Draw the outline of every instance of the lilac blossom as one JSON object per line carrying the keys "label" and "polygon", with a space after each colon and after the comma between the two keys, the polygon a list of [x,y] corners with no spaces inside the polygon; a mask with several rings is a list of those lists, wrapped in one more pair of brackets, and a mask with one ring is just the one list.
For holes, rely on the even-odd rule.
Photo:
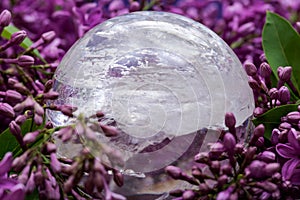
{"label": "lilac blossom", "polygon": [[25,198],[25,192],[24,188],[25,188],[23,184],[18,182],[18,181],[9,177],[8,174],[11,168],[13,160],[13,156],[11,152],[7,152],[9,153],[6,153],[2,160],[0,162],[0,199],[7,200],[16,199],[20,199],[20,200]]}
{"label": "lilac blossom", "polygon": [[288,180],[292,181],[293,184],[300,185],[299,172],[300,171],[296,168],[299,167],[300,161],[300,157],[299,153],[300,149],[300,144],[298,139],[299,137],[298,132],[293,128],[289,130],[288,135],[288,142],[289,143],[285,144],[280,143],[276,145],[276,150],[279,155],[284,158],[288,159],[288,161],[286,161],[282,167],[282,173],[284,180]]}

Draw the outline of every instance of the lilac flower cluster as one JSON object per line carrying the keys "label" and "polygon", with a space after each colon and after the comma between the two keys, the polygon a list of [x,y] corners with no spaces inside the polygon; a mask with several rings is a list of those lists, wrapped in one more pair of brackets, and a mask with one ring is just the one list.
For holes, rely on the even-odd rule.
{"label": "lilac flower cluster", "polygon": [[[111,161],[110,165],[103,165],[101,158],[91,152],[89,148],[100,144],[95,144],[96,132],[100,132],[107,136],[112,136],[118,134],[117,129],[97,123],[91,123],[91,127],[87,126],[88,120],[78,116],[77,124],[73,126],[59,127],[53,127],[50,122],[45,122],[45,109],[57,110],[70,117],[74,117],[75,108],[65,105],[46,104],[46,100],[55,100],[59,94],[51,89],[53,82],[51,78],[57,64],[47,64],[40,54],[56,37],[54,31],[49,31],[41,34],[39,38],[29,46],[24,49],[19,47],[27,36],[26,30],[13,32],[8,40],[1,38],[0,42],[0,79],[1,83],[0,94],[0,117],[2,121],[0,131],[7,129],[17,142],[21,151],[7,152],[0,162],[0,199],[24,199],[27,194],[35,195],[40,198],[51,199],[67,199],[71,197],[78,199],[94,198],[103,199],[124,199],[124,197],[109,190],[109,183],[112,178],[120,187],[123,183],[123,175],[112,168],[113,164],[122,162],[120,156],[108,147],[103,147],[102,151]],[[53,137],[55,133],[64,143],[74,139],[81,140],[85,145],[74,159],[57,158],[57,148]],[[0,12],[0,24],[1,32],[9,32],[8,26],[11,22],[12,14],[7,10]],[[23,131],[23,125],[31,123],[30,130]],[[103,117],[103,113],[99,112],[94,117]],[[84,141],[90,141],[87,145]]]}
{"label": "lilac flower cluster", "polygon": [[[175,196],[177,200],[198,199],[215,199],[219,200],[240,199],[278,199],[299,198],[299,194],[291,192],[299,191],[299,187],[293,187],[289,179],[283,178],[280,172],[281,167],[277,160],[277,155],[273,148],[266,148],[264,144],[264,134],[265,130],[263,125],[260,125],[255,128],[248,144],[241,142],[237,142],[235,134],[235,119],[233,113],[227,113],[225,117],[225,121],[229,131],[223,133],[219,141],[211,145],[209,152],[202,152],[196,155],[194,159],[195,163],[191,170],[191,175],[174,166],[168,166],[165,170],[172,178],[182,180],[196,186],[197,189],[180,189],[170,192],[171,195]],[[291,176],[291,172],[283,167],[284,172]],[[284,150],[280,145],[277,150]],[[298,175],[296,170],[295,175],[296,180]],[[285,158],[290,155],[284,154]],[[295,159],[295,155],[290,159]],[[299,162],[293,160],[289,162]],[[288,162],[287,166],[291,167]]]}
{"label": "lilac flower cluster", "polygon": [[281,118],[281,123],[278,128],[273,129],[271,139],[271,141],[274,146],[279,157],[279,162],[282,166],[282,172],[283,180],[288,181],[293,185],[298,186],[300,185],[300,153],[299,155],[300,145],[299,139],[300,133],[300,106],[298,106],[298,110],[289,113]]}
{"label": "lilac flower cluster", "polygon": [[[10,123],[10,128],[18,139],[20,140],[20,127],[26,119],[33,117],[37,125],[42,125],[44,112],[42,107],[45,101],[45,100],[57,97],[57,94],[51,90],[52,85],[47,81],[51,76],[54,71],[53,64],[45,64],[34,52],[38,47],[42,47],[54,39],[55,33],[52,31],[44,33],[38,40],[26,49],[21,49],[19,46],[24,40],[27,34],[24,30],[20,30],[11,34],[10,38],[6,40],[3,38],[0,39],[0,52],[1,50],[0,61],[1,64],[0,69],[0,100],[0,118],[2,122],[0,127],[0,131],[3,131]],[[10,24],[11,18],[11,14],[7,9],[1,12],[0,20],[1,22],[1,32]]]}
{"label": "lilac flower cluster", "polygon": [[262,53],[261,38],[261,33],[265,18],[265,14],[267,10],[275,12],[288,19],[293,22],[299,21],[300,2],[296,1],[284,1],[248,0],[236,1],[228,0],[224,1],[218,0],[213,1],[209,0],[200,1],[194,0],[97,0],[92,2],[88,2],[83,0],[71,0],[67,1],[57,0],[23,0],[11,1],[5,0],[0,3],[0,9],[11,9],[15,16],[14,24],[18,27],[25,30],[33,40],[37,40],[44,32],[55,31],[56,37],[47,48],[44,48],[41,53],[47,61],[53,61],[61,58],[74,42],[87,31],[96,25],[112,17],[130,12],[142,10],[154,10],[171,12],[187,16],[206,25],[220,35],[235,51],[242,62],[247,60],[256,64],[259,63],[259,57]]}
{"label": "lilac flower cluster", "polygon": [[1,160],[0,165],[0,199],[6,200],[17,199],[24,199],[25,196],[24,185],[17,180],[9,177],[8,174],[10,170],[13,163],[13,156],[11,152],[7,152],[9,153],[6,153],[3,159]]}
{"label": "lilac flower cluster", "polygon": [[285,1],[275,0],[271,1],[261,0],[243,0],[239,1],[227,0],[206,0],[202,1],[192,0],[186,0],[170,1],[171,3],[162,0],[153,6],[153,10],[158,10],[171,12],[187,16],[206,25],[217,33],[231,46],[242,62],[248,61],[257,64],[260,62],[259,57],[263,53],[261,43],[261,34],[265,19],[265,14],[267,10],[272,11],[288,19],[294,23],[299,21],[300,2],[296,1]]}
{"label": "lilac flower cluster", "polygon": [[79,1],[71,0],[67,1],[57,0],[54,1],[50,0],[25,0],[20,1],[15,1],[12,3],[9,1],[2,1],[0,4],[0,10],[4,8],[12,11],[14,15],[14,25],[25,30],[31,39],[36,40],[41,37],[42,34],[49,31],[54,31],[56,35],[55,39],[46,47],[41,50],[41,55],[49,62],[53,62],[57,60],[60,60],[65,53],[77,39],[83,36],[83,34],[96,25],[112,17],[134,11],[141,10],[142,8],[140,3],[136,1],[111,0],[104,0],[92,2]]}

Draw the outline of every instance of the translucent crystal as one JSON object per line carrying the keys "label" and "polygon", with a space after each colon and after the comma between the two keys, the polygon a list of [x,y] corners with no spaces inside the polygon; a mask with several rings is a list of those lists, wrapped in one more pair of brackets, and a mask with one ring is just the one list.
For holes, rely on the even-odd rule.
{"label": "translucent crystal", "polygon": [[[117,127],[122,132],[118,136],[108,139],[99,136],[99,141],[105,143],[121,151],[126,162],[122,171],[130,182],[126,183],[125,178],[125,189],[117,189],[127,195],[150,194],[159,194],[174,186],[173,181],[170,187],[167,183],[168,178],[163,175],[163,168],[171,164],[188,169],[186,160],[190,160],[196,152],[206,150],[208,142],[215,142],[221,133],[215,130],[224,128],[224,116],[226,112],[233,112],[237,120],[237,126],[244,126],[244,122],[250,117],[254,106],[252,92],[248,86],[246,75],[239,60],[230,48],[220,37],[203,25],[190,19],[175,14],[160,12],[148,12],[144,11],[125,15],[108,20],[92,29],[69,50],[56,71],[54,89],[60,93],[59,99],[54,103],[74,105],[78,108],[76,114],[83,113],[87,116],[91,115],[100,110],[105,113],[105,118],[101,123]],[[65,125],[73,120],[56,111],[48,111],[48,117],[56,126]],[[72,146],[65,146],[63,151],[65,155],[73,151]]]}

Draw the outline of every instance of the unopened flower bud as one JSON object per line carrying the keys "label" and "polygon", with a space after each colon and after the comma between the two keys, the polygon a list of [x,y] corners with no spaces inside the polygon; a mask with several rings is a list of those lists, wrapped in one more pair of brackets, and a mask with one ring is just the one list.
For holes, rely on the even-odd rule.
{"label": "unopened flower bud", "polygon": [[204,193],[204,195],[209,193],[210,189],[208,185],[205,183],[200,183],[199,186],[199,190],[203,195]]}
{"label": "unopened flower bud", "polygon": [[234,114],[230,112],[227,112],[225,115],[225,123],[226,127],[230,128],[231,127],[235,127],[236,121]]}
{"label": "unopened flower bud", "polygon": [[45,84],[44,93],[46,93],[50,91],[53,85],[53,80],[48,80]]}
{"label": "unopened flower bud", "polygon": [[117,127],[111,126],[100,124],[100,126],[105,136],[110,137],[112,137],[117,135],[121,132],[116,128]]}
{"label": "unopened flower bud", "polygon": [[274,153],[270,151],[265,151],[263,152],[262,152],[259,154],[258,155],[256,158],[257,159],[263,161],[267,163],[274,162],[275,160],[275,153]]}
{"label": "unopened flower bud", "polygon": [[51,142],[47,142],[46,145],[46,150],[49,154],[54,153],[55,153],[57,148],[55,144]]}
{"label": "unopened flower bud", "polygon": [[264,109],[260,107],[256,107],[253,112],[254,117],[258,117],[264,113]]}
{"label": "unopened flower bud", "polygon": [[130,3],[130,11],[132,12],[140,10],[140,3],[138,1],[134,1]]}
{"label": "unopened flower bud", "polygon": [[101,111],[97,111],[96,113],[96,117],[99,118],[104,117],[104,113]]}
{"label": "unopened flower bud", "polygon": [[219,161],[212,161],[210,167],[211,171],[216,174],[219,174],[220,168],[221,165]]}
{"label": "unopened flower bud", "polygon": [[59,93],[52,90],[51,90],[48,92],[43,94],[44,99],[53,100],[57,99],[59,95]]}
{"label": "unopened flower bud", "polygon": [[261,62],[260,69],[260,75],[265,78],[267,77],[271,77],[270,76],[272,72],[272,70],[268,63],[264,62],[262,64]]}
{"label": "unopened flower bud", "polygon": [[56,156],[56,153],[54,152],[50,154],[50,161],[51,159],[50,165],[52,170],[56,173],[61,171],[61,164],[58,160]]}
{"label": "unopened flower bud", "polygon": [[49,43],[50,42],[55,38],[56,34],[54,31],[48,31],[50,32],[43,33],[41,37],[43,39],[44,43]]}
{"label": "unopened flower bud", "polygon": [[[272,179],[276,181],[281,181],[282,180],[282,176],[281,173],[277,172],[276,172],[272,175]],[[267,168],[266,171],[268,171]],[[273,167],[272,166],[272,168],[273,168]]]}
{"label": "unopened flower bud", "polygon": [[255,147],[256,146],[260,148],[264,146],[264,137],[259,137],[255,143]]}
{"label": "unopened flower bud", "polygon": [[0,162],[0,176],[3,176],[4,174],[8,173],[11,168],[13,161],[13,156],[11,152],[7,152],[4,156]]}
{"label": "unopened flower bud", "polygon": [[236,144],[236,140],[234,136],[230,133],[226,133],[224,136],[223,141],[224,146],[226,149],[228,153],[228,154],[233,155],[234,153],[234,149]]}
{"label": "unopened flower bud", "polygon": [[40,132],[41,131],[35,130],[37,131],[26,133],[25,136],[23,137],[23,141],[26,145],[27,144],[31,143],[35,141]]}
{"label": "unopened flower bud", "polygon": [[226,183],[227,185],[228,180],[228,176],[224,174],[217,179],[217,183],[218,187],[222,188]]}
{"label": "unopened flower bud", "polygon": [[274,145],[278,144],[278,143],[280,132],[278,129],[274,129],[272,130],[271,139],[271,143]]}
{"label": "unopened flower bud", "polygon": [[25,186],[25,191],[29,193],[33,192],[33,191],[36,187],[34,179],[34,174],[36,173],[32,172],[30,175],[30,176]]}
{"label": "unopened flower bud", "polygon": [[300,112],[296,111],[292,112],[291,112],[287,114],[287,121],[290,123],[294,124],[298,124],[298,123],[300,120]]}
{"label": "unopened flower bud", "polygon": [[281,86],[279,90],[278,91],[278,95],[279,93],[278,97],[279,101],[283,104],[286,104],[290,99],[290,94],[289,89],[285,86]]}
{"label": "unopened flower bud", "polygon": [[74,131],[72,127],[68,126],[68,127],[63,128],[59,130],[56,134],[57,134],[59,138],[61,138],[62,141],[65,142],[71,139],[72,135],[73,135],[73,131]]}
{"label": "unopened flower bud", "polygon": [[9,125],[9,129],[12,134],[16,137],[21,137],[21,129],[19,125],[18,124],[17,125],[15,121],[11,121]]}
{"label": "unopened flower bud", "polygon": [[15,121],[18,125],[22,125],[26,120],[28,118],[24,115],[20,115],[16,117]]}
{"label": "unopened flower bud", "polygon": [[252,161],[257,149],[256,147],[252,146],[250,146],[245,153],[245,162],[250,163]]}
{"label": "unopened flower bud", "polygon": [[34,120],[35,124],[39,126],[43,124],[43,117],[37,114],[34,115]]}
{"label": "unopened flower bud", "polygon": [[26,87],[21,83],[18,82],[14,84],[13,87],[13,88],[22,94],[26,94],[24,95],[30,94],[30,92],[28,88]]}
{"label": "unopened flower bud", "polygon": [[165,168],[165,172],[169,175],[174,179],[176,180],[181,178],[182,176],[182,170],[179,168],[175,166],[168,166]]}
{"label": "unopened flower bud", "polygon": [[41,171],[41,169],[38,169],[34,174],[34,180],[36,184],[37,185],[41,185],[43,183],[44,177]]}
{"label": "unopened flower bud", "polygon": [[258,138],[259,137],[263,137],[265,132],[265,128],[263,124],[259,124],[256,128],[255,126],[254,133],[253,134]]}
{"label": "unopened flower bud", "polygon": [[226,165],[222,165],[221,168],[221,173],[223,174],[227,174],[225,175],[231,176],[232,174],[232,169],[233,171],[232,166],[228,165],[230,164],[224,164]]}
{"label": "unopened flower bud", "polygon": [[120,187],[124,184],[124,176],[119,171],[115,170],[114,169],[113,178],[114,182]]}
{"label": "unopened flower bud", "polygon": [[5,93],[5,100],[8,102],[18,102],[22,101],[23,98],[21,94],[18,92],[14,90],[7,90]]}
{"label": "unopened flower bud", "polygon": [[1,27],[5,27],[8,26],[11,21],[11,12],[7,10],[3,10],[0,15],[0,25]]}
{"label": "unopened flower bud", "polygon": [[211,159],[216,159],[220,156],[221,156],[222,153],[224,153],[225,149],[223,144],[219,142],[214,143],[210,148],[209,157]]}
{"label": "unopened flower bud", "polygon": [[28,158],[29,153],[27,150],[26,152],[21,155],[22,156],[16,157],[13,161],[12,166],[14,170],[18,172],[23,168],[26,163],[27,158]]}
{"label": "unopened flower bud", "polygon": [[18,65],[22,67],[28,67],[34,64],[34,58],[31,56],[25,55],[21,55],[18,59]]}
{"label": "unopened flower bud", "polygon": [[111,12],[113,11],[122,10],[124,8],[124,4],[123,1],[119,0],[114,0],[116,1],[113,1],[110,3],[108,8],[110,12],[111,10]]}
{"label": "unopened flower bud", "polygon": [[13,118],[15,117],[15,113],[14,110],[11,105],[10,105],[6,103],[1,103],[0,101],[0,115],[7,116],[5,117]]}
{"label": "unopened flower bud", "polygon": [[73,115],[74,109],[70,106],[64,105],[60,107],[60,111],[65,115],[69,117],[73,117]]}
{"label": "unopened flower bud", "polygon": [[264,170],[265,170],[266,175],[268,176],[272,176],[277,172],[280,170],[280,164],[278,163],[270,163],[266,165]]}
{"label": "unopened flower bud", "polygon": [[284,130],[289,130],[293,127],[292,126],[291,124],[287,122],[284,122],[279,125],[279,130],[283,131]]}
{"label": "unopened flower bud", "polygon": [[21,173],[18,177],[18,181],[23,184],[25,184],[27,181],[29,177],[29,174],[31,166],[29,164],[25,166]]}
{"label": "unopened flower bud", "polygon": [[278,99],[279,95],[277,88],[271,88],[268,93],[271,99]]}
{"label": "unopened flower bud", "polygon": [[63,187],[65,192],[68,193],[70,192],[73,187],[74,183],[75,177],[74,175],[71,175],[64,184],[64,186]]}
{"label": "unopened flower bud", "polygon": [[265,181],[263,182],[256,182],[256,186],[257,186],[264,189],[265,190],[270,193],[274,192],[278,189],[277,185],[269,181]]}
{"label": "unopened flower bud", "polygon": [[260,179],[265,177],[265,175],[266,175],[264,170],[261,170],[265,168],[266,165],[267,164],[261,161],[255,160],[253,161],[252,161],[248,168],[250,173],[249,176],[253,178]]}
{"label": "unopened flower bud", "polygon": [[36,102],[34,105],[34,109],[35,113],[41,116],[45,115],[44,114],[44,110],[42,106],[38,103]]}
{"label": "unopened flower bud", "polygon": [[242,154],[244,150],[244,145],[240,143],[239,143],[235,145],[234,152],[237,154]]}
{"label": "unopened flower bud", "polygon": [[292,72],[292,67],[288,66],[283,68],[279,70],[278,71],[278,76],[281,81],[286,82],[289,80],[290,80]]}
{"label": "unopened flower bud", "polygon": [[196,193],[191,190],[187,190],[183,192],[182,196],[183,200],[194,200],[196,195],[194,194]]}
{"label": "unopened flower bud", "polygon": [[234,186],[229,186],[226,190],[219,192],[216,198],[216,200],[229,200],[231,195],[234,190]]}
{"label": "unopened flower bud", "polygon": [[256,80],[252,79],[251,78],[248,82],[249,86],[255,91],[260,91],[261,89],[260,85],[259,84]]}
{"label": "unopened flower bud", "polygon": [[208,163],[210,159],[209,158],[209,153],[207,152],[201,152],[197,154],[196,154],[194,158],[194,161],[200,163]]}
{"label": "unopened flower bud", "polygon": [[201,169],[197,168],[199,167],[193,166],[192,171],[192,176],[200,180],[200,182],[204,182],[204,177],[202,173]]}
{"label": "unopened flower bud", "polygon": [[21,44],[26,37],[27,35],[26,31],[22,30],[20,31],[16,31],[18,32],[13,33],[10,39],[11,44],[17,45]]}
{"label": "unopened flower bud", "polygon": [[247,63],[245,65],[244,64],[245,70],[248,76],[255,76],[257,72],[257,70],[256,66],[252,63]]}
{"label": "unopened flower bud", "polygon": [[37,87],[38,87],[39,91],[39,93],[42,91],[44,91],[44,87],[43,82],[42,84],[39,80],[35,80],[34,82]]}

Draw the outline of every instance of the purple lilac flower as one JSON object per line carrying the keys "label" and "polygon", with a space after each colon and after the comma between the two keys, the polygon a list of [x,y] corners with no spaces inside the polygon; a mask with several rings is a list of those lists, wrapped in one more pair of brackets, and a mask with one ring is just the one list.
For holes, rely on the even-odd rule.
{"label": "purple lilac flower", "polygon": [[289,143],[285,144],[280,143],[276,145],[276,150],[279,155],[284,158],[288,159],[284,164],[282,167],[282,175],[284,179],[284,180],[288,180],[292,181],[292,183],[296,185],[300,185],[300,179],[298,179],[300,175],[298,170],[297,167],[299,167],[300,161],[300,154],[299,156],[300,149],[300,145],[298,132],[293,128],[291,128],[288,133],[288,142]]}
{"label": "purple lilac flower", "polygon": [[11,152],[7,152],[9,153],[6,153],[2,160],[0,162],[0,199],[5,200],[15,200],[19,199],[21,200],[25,198],[25,189],[24,185],[20,183],[16,180],[9,177],[8,174],[11,168],[13,160],[13,156]]}

